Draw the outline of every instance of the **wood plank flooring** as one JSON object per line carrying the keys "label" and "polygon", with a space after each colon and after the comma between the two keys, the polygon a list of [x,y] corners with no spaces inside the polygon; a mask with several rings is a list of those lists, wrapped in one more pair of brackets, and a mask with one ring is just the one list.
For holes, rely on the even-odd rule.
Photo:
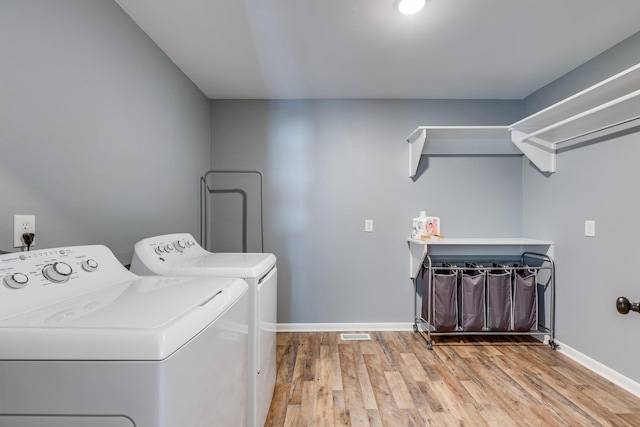
{"label": "wood plank flooring", "polygon": [[428,351],[421,335],[411,332],[370,332],[371,341],[341,341],[339,332],[321,333],[277,333],[278,369],[274,396],[265,426],[295,427],[348,426],[369,427],[440,426],[640,426],[640,399],[618,387],[536,340],[526,337],[437,337],[433,351]]}

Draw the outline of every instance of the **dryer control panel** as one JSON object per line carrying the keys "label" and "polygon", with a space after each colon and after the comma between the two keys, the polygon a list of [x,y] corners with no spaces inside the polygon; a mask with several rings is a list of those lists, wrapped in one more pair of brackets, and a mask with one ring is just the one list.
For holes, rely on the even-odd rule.
{"label": "dryer control panel", "polygon": [[164,256],[162,255],[180,254],[194,247],[200,247],[191,235],[175,235],[175,239],[166,240],[162,239],[161,241],[148,243],[153,250],[157,255]]}
{"label": "dryer control panel", "polygon": [[147,238],[136,243],[134,247],[134,253],[131,264],[131,271],[137,274],[144,275],[169,275],[171,268],[181,264],[188,260],[198,259],[211,254],[200,246],[192,235],[188,233],[174,233]]}
{"label": "dryer control panel", "polygon": [[131,264],[131,271],[136,274],[143,275],[154,275],[182,277],[200,276],[223,277],[256,278],[262,276],[276,266],[276,256],[268,253],[213,253],[206,250],[197,243],[191,234],[185,233],[175,233],[148,238],[137,242],[134,246],[134,252]]}
{"label": "dryer control panel", "polygon": [[45,249],[0,255],[0,319],[70,298],[126,280],[137,277],[127,270],[107,247],[99,245],[49,249]]}

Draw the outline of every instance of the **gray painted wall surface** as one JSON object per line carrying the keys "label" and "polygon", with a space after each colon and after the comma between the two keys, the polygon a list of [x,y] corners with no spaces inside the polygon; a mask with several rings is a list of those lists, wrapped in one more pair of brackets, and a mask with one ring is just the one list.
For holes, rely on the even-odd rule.
{"label": "gray painted wall surface", "polygon": [[[521,236],[522,162],[520,157],[440,157],[427,159],[428,167],[415,183],[408,176],[408,145],[404,139],[419,125],[507,125],[521,118],[521,101],[395,101],[389,100],[353,101],[262,101],[214,100],[212,104],[212,167],[223,169],[258,169],[265,174],[265,251],[275,253],[278,258],[279,272],[278,322],[284,323],[412,322],[413,287],[409,277],[407,240],[413,217],[423,210],[442,219],[442,233],[451,237],[498,237]],[[228,241],[215,241],[216,251],[236,247],[239,238],[228,236]],[[374,219],[374,233],[364,233],[364,219]]]}
{"label": "gray painted wall surface", "polygon": [[[557,264],[557,338],[571,347],[636,381],[640,381],[640,366],[637,362],[640,345],[637,335],[640,318],[635,312],[624,317],[616,312],[615,303],[617,297],[626,296],[635,301],[640,300],[640,282],[636,277],[635,268],[639,255],[635,230],[640,206],[637,195],[640,176],[637,160],[640,156],[640,134],[636,133],[560,153],[557,157],[557,172],[548,177],[541,174],[525,160],[523,170],[523,227],[525,234],[555,240],[555,256]],[[534,94],[525,100],[526,110],[530,112],[557,101],[640,62],[640,35],[637,34]],[[596,220],[596,238],[584,237],[584,220]]]}
{"label": "gray painted wall surface", "polygon": [[210,153],[210,103],[206,98],[114,2],[98,0],[4,0],[0,6],[0,94],[0,195],[0,249],[12,250],[13,214],[36,214],[36,248],[102,243],[115,251],[123,262],[129,263],[134,243],[141,238],[160,233],[185,231],[197,234],[199,229],[199,205],[198,178],[208,166]]}
{"label": "gray painted wall surface", "polygon": [[[617,297],[626,296],[635,301],[640,300],[640,286],[634,270],[638,260],[637,237],[634,231],[640,205],[636,196],[640,179],[637,160],[640,155],[640,136],[636,134],[562,153],[557,159],[557,172],[548,178],[529,165],[524,165],[524,213],[523,226],[526,234],[553,240],[555,244],[557,295],[556,320],[557,338],[573,348],[636,381],[640,381],[640,367],[637,362],[637,355],[640,350],[637,337],[640,316],[634,313],[624,316],[617,313],[615,303]],[[584,220],[596,220],[596,238],[584,237]]]}

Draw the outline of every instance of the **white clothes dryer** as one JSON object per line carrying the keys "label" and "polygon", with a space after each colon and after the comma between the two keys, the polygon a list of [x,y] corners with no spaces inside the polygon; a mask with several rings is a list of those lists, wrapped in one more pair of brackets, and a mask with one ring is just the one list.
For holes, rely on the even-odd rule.
{"label": "white clothes dryer", "polygon": [[0,427],[182,427],[239,426],[246,424],[247,284],[240,279],[139,277],[123,267],[107,247],[96,245],[41,250],[0,255],[0,416]]}
{"label": "white clothes dryer", "polygon": [[264,427],[274,390],[276,373],[277,278],[276,256],[268,253],[213,253],[206,250],[197,243],[191,234],[184,233],[157,236],[142,240],[135,245],[130,271],[143,275],[228,277],[245,279],[249,287],[249,308],[248,407],[248,427]]}

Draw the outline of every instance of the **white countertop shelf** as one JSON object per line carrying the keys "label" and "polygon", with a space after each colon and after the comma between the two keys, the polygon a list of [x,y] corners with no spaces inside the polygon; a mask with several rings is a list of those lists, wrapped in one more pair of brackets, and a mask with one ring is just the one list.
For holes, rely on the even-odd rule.
{"label": "white countertop shelf", "polygon": [[408,242],[419,245],[453,245],[476,246],[501,246],[505,245],[510,246],[544,246],[553,245],[552,241],[524,238],[448,238],[433,238],[424,240],[408,239]]}
{"label": "white countertop shelf", "polygon": [[[507,249],[507,252],[512,252],[515,246],[521,251],[528,249],[536,248],[536,252],[551,254],[553,243],[552,241],[527,238],[448,238],[434,238],[423,240],[407,239],[409,247],[410,257],[410,278],[415,279],[420,271],[430,247],[438,246],[441,249],[452,249],[464,247],[471,248],[480,248],[491,249],[493,255],[502,255],[502,253],[498,253],[500,249]],[[445,251],[442,255],[450,255],[450,252]],[[466,253],[467,256],[473,253]]]}

